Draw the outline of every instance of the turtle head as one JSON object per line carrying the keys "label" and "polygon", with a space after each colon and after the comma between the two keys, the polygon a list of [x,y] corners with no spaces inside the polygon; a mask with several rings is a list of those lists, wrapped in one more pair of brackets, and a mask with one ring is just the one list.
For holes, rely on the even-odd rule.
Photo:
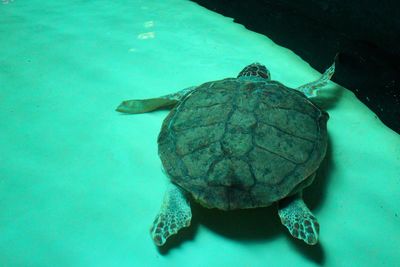
{"label": "turtle head", "polygon": [[254,79],[271,80],[271,78],[269,70],[263,65],[259,63],[252,63],[244,68],[238,75],[237,78],[250,79]]}

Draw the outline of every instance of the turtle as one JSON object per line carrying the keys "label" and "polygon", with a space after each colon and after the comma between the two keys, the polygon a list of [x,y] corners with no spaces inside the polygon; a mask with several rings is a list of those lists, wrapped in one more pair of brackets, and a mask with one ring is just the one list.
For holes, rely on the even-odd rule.
{"label": "turtle", "polygon": [[207,82],[197,86],[193,86],[171,94],[149,99],[136,99],[123,101],[115,110],[123,113],[136,114],[148,112],[163,108],[172,109],[163,122],[158,138],[158,151],[168,183],[161,208],[150,229],[151,236],[156,246],[163,246],[169,237],[177,233],[180,229],[190,226],[192,216],[191,202],[195,201],[205,208],[214,208],[225,211],[230,210],[267,207],[274,204],[277,208],[281,222],[294,238],[302,240],[309,245],[318,244],[320,224],[303,200],[303,190],[313,182],[327,149],[327,122],[330,116],[315,103],[316,91],[328,83],[335,71],[335,62],[316,80],[296,88],[287,87],[282,83],[271,79],[270,71],[262,64],[255,62],[245,67],[236,77]]}

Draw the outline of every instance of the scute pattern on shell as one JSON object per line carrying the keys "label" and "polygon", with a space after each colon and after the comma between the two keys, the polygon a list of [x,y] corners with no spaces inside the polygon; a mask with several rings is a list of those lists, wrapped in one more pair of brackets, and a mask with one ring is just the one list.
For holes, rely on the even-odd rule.
{"label": "scute pattern on shell", "polygon": [[264,207],[291,194],[293,189],[310,175],[314,173],[325,155],[327,142],[326,123],[328,116],[326,112],[322,111],[300,93],[284,86],[278,82],[252,82],[230,78],[201,85],[172,110],[164,121],[158,140],[160,157],[165,170],[172,181],[191,193],[194,198],[206,207],[226,210],[242,208]]}

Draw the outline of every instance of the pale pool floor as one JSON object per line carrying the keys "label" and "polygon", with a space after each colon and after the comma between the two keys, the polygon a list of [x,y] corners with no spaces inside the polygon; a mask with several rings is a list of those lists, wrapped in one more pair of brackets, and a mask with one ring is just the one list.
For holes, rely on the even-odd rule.
{"label": "pale pool floor", "polygon": [[328,109],[331,118],[329,122],[330,148],[327,159],[313,186],[306,191],[306,199],[321,223],[321,242],[317,247],[309,247],[291,239],[279,221],[274,208],[225,214],[194,207],[193,227],[174,240],[175,246],[163,254],[158,251],[149,237],[149,226],[159,208],[166,182],[157,153],[156,139],[163,119],[168,114],[164,111],[135,116],[122,116],[113,111],[121,100],[157,96],[211,80],[234,76],[248,63],[258,61],[268,65],[273,78],[291,86],[296,86],[319,77],[318,73],[290,51],[275,44],[266,37],[251,32],[231,20],[184,0],[154,1],[70,1],[14,1],[0,5],[0,188],[0,266],[299,266],[399,266],[400,262],[400,137],[385,126],[347,90],[332,84],[325,93],[338,92],[338,97]]}

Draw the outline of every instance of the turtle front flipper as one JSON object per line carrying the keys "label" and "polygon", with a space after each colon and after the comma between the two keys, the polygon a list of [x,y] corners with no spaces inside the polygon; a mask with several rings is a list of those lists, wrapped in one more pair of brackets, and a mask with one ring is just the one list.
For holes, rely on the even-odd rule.
{"label": "turtle front flipper", "polygon": [[124,113],[135,114],[150,112],[162,108],[166,108],[173,107],[179,102],[190,92],[197,87],[189,87],[178,92],[155,98],[145,99],[136,99],[123,101],[117,108],[116,111]]}
{"label": "turtle front flipper", "polygon": [[172,106],[174,106],[177,102],[176,100],[172,100],[165,98],[160,97],[160,98],[143,99],[143,100],[137,99],[139,100],[128,100],[124,101],[117,107],[116,111],[124,113],[135,114],[150,112],[160,108]]}
{"label": "turtle front flipper", "polygon": [[152,238],[154,242],[157,246],[163,246],[168,238],[172,235],[176,234],[179,230],[190,225],[192,215],[189,201],[187,196],[183,190],[177,186],[171,183],[164,197],[163,203],[159,213],[156,217],[150,230]]}
{"label": "turtle front flipper", "polygon": [[334,63],[326,70],[318,80],[305,84],[295,89],[303,93],[309,98],[317,97],[316,96],[316,91],[319,89],[323,87],[329,82],[335,71],[335,63],[338,56],[338,53],[335,57]]}
{"label": "turtle front flipper", "polygon": [[314,245],[318,243],[319,229],[319,224],[316,218],[308,208],[304,202],[302,196],[301,192],[297,194],[279,201],[278,206],[278,213],[280,218],[283,225],[286,226],[293,237],[303,240],[306,243],[310,245]]}

